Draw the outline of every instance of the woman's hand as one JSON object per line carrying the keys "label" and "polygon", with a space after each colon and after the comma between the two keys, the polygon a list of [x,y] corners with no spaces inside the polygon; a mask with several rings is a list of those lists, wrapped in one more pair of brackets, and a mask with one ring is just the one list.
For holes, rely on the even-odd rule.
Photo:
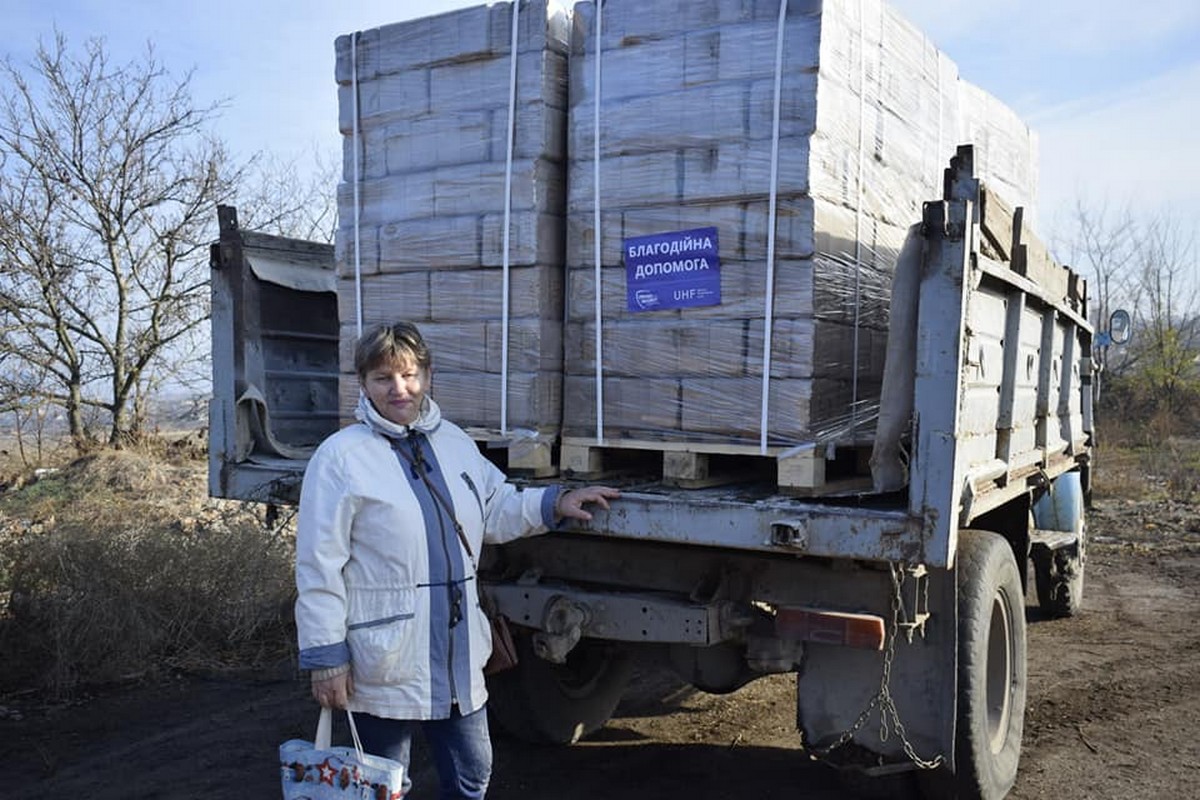
{"label": "woman's hand", "polygon": [[313,678],[312,683],[312,693],[315,700],[323,707],[334,709],[345,709],[353,692],[353,680],[350,672],[346,671],[331,677],[319,680]]}
{"label": "woman's hand", "polygon": [[602,486],[589,486],[573,489],[560,493],[556,503],[556,512],[559,518],[568,518],[588,521],[592,520],[592,514],[584,509],[585,504],[594,503],[606,510],[610,508],[609,501],[621,497],[618,489]]}

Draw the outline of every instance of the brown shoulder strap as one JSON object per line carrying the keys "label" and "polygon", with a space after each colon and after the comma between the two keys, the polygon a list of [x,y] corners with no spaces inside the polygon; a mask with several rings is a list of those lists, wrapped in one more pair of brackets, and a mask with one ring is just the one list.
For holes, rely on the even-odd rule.
{"label": "brown shoulder strap", "polygon": [[399,440],[391,440],[393,449],[410,465],[425,484],[434,498],[442,507],[452,522],[456,532],[470,559],[474,573],[479,572],[476,557],[461,525],[458,521],[451,505],[429,478],[426,464],[415,433],[409,433],[409,443],[412,449],[412,453],[406,452]]}

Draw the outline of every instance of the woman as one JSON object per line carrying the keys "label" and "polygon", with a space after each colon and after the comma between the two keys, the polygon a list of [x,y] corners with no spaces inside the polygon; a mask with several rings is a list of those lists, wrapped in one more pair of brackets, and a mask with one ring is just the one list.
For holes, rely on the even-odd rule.
{"label": "woman", "polygon": [[297,621],[301,668],[312,670],[312,693],[321,706],[352,709],[365,750],[403,763],[407,793],[412,730],[421,727],[438,769],[442,798],[483,798],[493,762],[485,709],[487,695],[482,670],[491,650],[489,621],[479,606],[475,564],[481,545],[542,533],[562,518],[590,520],[587,503],[606,508],[620,493],[607,487],[516,489],[460,428],[441,417],[437,404],[429,397],[432,357],[417,328],[407,322],[374,328],[358,341],[354,365],[361,384],[356,423],[328,437],[311,458],[303,480],[297,529]]}

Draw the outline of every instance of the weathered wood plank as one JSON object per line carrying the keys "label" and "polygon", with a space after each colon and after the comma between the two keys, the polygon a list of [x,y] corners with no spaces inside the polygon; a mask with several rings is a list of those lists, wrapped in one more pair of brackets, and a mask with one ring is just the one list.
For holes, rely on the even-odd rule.
{"label": "weathered wood plank", "polygon": [[1050,297],[1061,300],[1068,297],[1069,291],[1068,286],[1070,271],[1055,263],[1046,247],[1025,223],[1025,209],[1019,206],[1014,213],[1014,241],[1012,263],[1013,270],[1043,287]]}
{"label": "weathered wood plank", "polygon": [[633,474],[658,474],[664,484],[685,488],[700,488],[750,482],[773,482],[779,493],[814,497],[849,491],[870,491],[869,447],[853,448],[853,459],[841,448],[835,467],[822,447],[798,450],[772,447],[764,454],[759,446],[714,442],[677,443],[652,440],[625,439],[600,445],[589,439],[568,437],[561,443],[559,466],[562,474],[576,478],[595,479]]}
{"label": "weathered wood plank", "polygon": [[994,250],[999,260],[1011,262],[1014,245],[1018,244],[1014,228],[1014,210],[998,196],[984,187],[981,191],[980,220],[982,230],[986,241]]}

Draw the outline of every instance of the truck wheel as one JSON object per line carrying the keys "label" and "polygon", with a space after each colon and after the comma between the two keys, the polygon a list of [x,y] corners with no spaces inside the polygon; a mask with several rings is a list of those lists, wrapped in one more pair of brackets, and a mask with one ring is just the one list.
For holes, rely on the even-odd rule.
{"label": "truck wheel", "polygon": [[565,664],[556,664],[542,659],[534,653],[531,634],[514,633],[520,660],[515,668],[488,677],[489,703],[492,718],[508,734],[524,741],[543,744],[571,744],[602,727],[611,717],[629,681],[632,671],[632,660],[628,651],[613,644],[583,639],[570,653]]}
{"label": "truck wheel", "polygon": [[1054,481],[1052,491],[1043,496],[1034,507],[1035,528],[1074,532],[1076,539],[1074,544],[1052,548],[1034,545],[1030,554],[1033,565],[1037,598],[1043,614],[1052,618],[1070,617],[1078,613],[1082,607],[1086,553],[1086,524],[1082,486],[1079,473],[1065,473]]}
{"label": "truck wheel", "polygon": [[1002,536],[991,532],[969,530],[959,532],[957,575],[958,609],[958,701],[955,751],[957,798],[1003,799],[1015,782],[1020,754],[1027,687],[1026,630],[1022,584],[1011,546]]}

